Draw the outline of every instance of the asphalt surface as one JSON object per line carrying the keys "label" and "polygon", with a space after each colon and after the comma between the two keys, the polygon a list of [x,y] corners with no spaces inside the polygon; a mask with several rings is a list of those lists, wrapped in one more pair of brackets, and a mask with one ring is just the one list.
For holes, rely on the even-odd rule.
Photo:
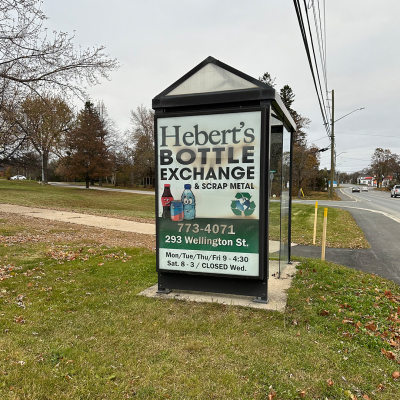
{"label": "asphalt surface", "polygon": [[[379,203],[375,208],[373,204],[366,205],[366,201],[373,202],[367,198],[363,201],[356,197],[357,193],[353,196],[349,197],[345,191],[338,192],[343,201],[327,205],[345,209],[350,212],[364,233],[366,238],[371,245],[371,249],[342,249],[326,248],[326,260],[350,267],[351,268],[369,273],[372,273],[400,284],[400,251],[399,240],[400,226],[396,212],[392,212],[390,208],[394,205],[395,211],[400,204],[390,203],[389,209],[385,209]],[[292,248],[292,256],[299,256],[315,258],[321,259],[321,247],[299,245]],[[387,201],[390,201],[390,194],[386,193]]]}

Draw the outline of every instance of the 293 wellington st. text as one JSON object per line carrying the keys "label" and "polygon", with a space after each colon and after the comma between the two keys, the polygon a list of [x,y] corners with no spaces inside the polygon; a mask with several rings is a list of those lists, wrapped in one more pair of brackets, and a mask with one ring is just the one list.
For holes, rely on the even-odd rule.
{"label": "293 wellington st. text", "polygon": [[235,241],[231,239],[211,238],[204,237],[200,237],[184,236],[183,237],[178,235],[177,236],[173,235],[165,235],[165,243],[182,243],[198,245],[209,245],[213,247],[225,246],[248,247],[247,240],[243,238],[236,238]]}

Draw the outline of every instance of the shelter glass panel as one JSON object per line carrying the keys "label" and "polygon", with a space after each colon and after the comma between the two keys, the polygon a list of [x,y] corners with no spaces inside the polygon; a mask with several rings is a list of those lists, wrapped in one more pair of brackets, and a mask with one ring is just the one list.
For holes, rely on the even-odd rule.
{"label": "shelter glass panel", "polygon": [[290,198],[291,194],[290,181],[290,168],[291,134],[284,127],[282,137],[282,150],[281,173],[281,200],[280,204],[281,208],[280,213],[280,225],[281,229],[280,238],[280,272],[284,267],[284,266],[289,260],[289,229],[290,207]]}

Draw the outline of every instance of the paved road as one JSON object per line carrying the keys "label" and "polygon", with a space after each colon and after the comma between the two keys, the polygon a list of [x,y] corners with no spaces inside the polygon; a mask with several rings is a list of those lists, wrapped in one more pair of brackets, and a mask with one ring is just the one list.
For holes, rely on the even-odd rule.
{"label": "paved road", "polygon": [[[347,210],[351,213],[362,230],[371,246],[371,249],[365,250],[337,249],[327,249],[326,259],[344,265],[367,272],[376,274],[400,284],[400,248],[399,244],[400,224],[400,198],[391,198],[389,193],[370,190],[368,192],[352,193],[349,186],[337,192],[343,200],[339,202],[319,202],[319,205],[342,208]],[[306,246],[297,246],[292,249],[292,254],[320,258],[321,248]]]}

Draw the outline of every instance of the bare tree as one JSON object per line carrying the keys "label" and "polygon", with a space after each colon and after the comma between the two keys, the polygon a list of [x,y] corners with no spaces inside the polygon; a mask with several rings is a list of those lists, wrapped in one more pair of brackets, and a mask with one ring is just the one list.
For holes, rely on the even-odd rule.
{"label": "bare tree", "polygon": [[131,118],[132,128],[130,132],[134,146],[134,170],[135,176],[141,180],[150,179],[152,185],[155,179],[155,165],[154,146],[155,142],[154,135],[154,114],[152,110],[146,108],[146,107],[142,105],[135,110],[136,111],[131,110]]}
{"label": "bare tree", "polygon": [[[85,95],[85,85],[93,85],[98,84],[101,78],[108,78],[110,72],[118,68],[118,62],[105,54],[103,46],[76,50],[73,43],[74,36],[63,32],[54,31],[52,35],[47,34],[44,23],[47,18],[41,9],[42,0],[2,0],[0,4],[0,113],[7,112],[8,108],[15,109],[27,95],[45,93],[55,90],[64,95],[76,95],[83,99]],[[8,137],[9,129],[0,120],[0,158],[4,158],[13,153],[18,145],[22,143],[24,137]]]}
{"label": "bare tree", "polygon": [[385,177],[391,173],[391,166],[393,162],[395,155],[391,153],[390,149],[376,148],[371,158],[371,169],[376,177],[378,189],[382,184],[384,176]]}
{"label": "bare tree", "polygon": [[34,149],[39,155],[41,159],[42,179],[42,183],[48,183],[48,168],[49,156],[52,154],[60,154],[60,148],[63,136],[71,127],[74,115],[71,109],[65,101],[58,97],[52,96],[46,96],[44,97],[29,97],[22,103],[20,115],[17,121],[20,128],[27,136]]}
{"label": "bare tree", "polygon": [[319,165],[319,157],[318,148],[314,147],[308,147],[305,145],[294,143],[293,148],[293,194],[297,194],[301,188],[306,192],[314,186],[314,182],[317,178]]}

